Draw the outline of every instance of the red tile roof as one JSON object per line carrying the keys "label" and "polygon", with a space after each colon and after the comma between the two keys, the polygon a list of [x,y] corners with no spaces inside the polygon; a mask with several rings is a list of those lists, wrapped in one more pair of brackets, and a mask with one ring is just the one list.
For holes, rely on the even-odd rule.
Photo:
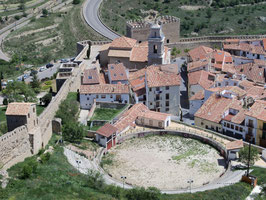
{"label": "red tile roof", "polygon": [[120,63],[118,64],[108,64],[108,71],[110,75],[112,81],[119,81],[128,80],[126,69],[124,65],[122,64],[124,63]]}
{"label": "red tile roof", "polygon": [[188,53],[192,60],[195,61],[203,59],[206,59],[207,55],[212,52],[213,52],[213,49],[205,46],[200,46],[196,48],[189,51]]}
{"label": "red tile roof", "polygon": [[213,85],[214,81],[209,79],[211,77],[215,79],[215,75],[209,72],[202,70],[200,71],[192,72],[188,73],[188,84],[191,85],[199,85],[203,87],[205,89],[209,88]]}
{"label": "red tile roof", "polygon": [[27,115],[30,111],[30,107],[33,105],[35,105],[35,103],[9,103],[6,111],[5,115],[10,115],[23,116]]}
{"label": "red tile roof", "polygon": [[264,51],[266,51],[266,39],[265,37],[262,41],[263,43]]}
{"label": "red tile roof", "polygon": [[110,46],[110,48],[125,48],[129,49],[133,48],[137,41],[137,40],[123,36],[118,38],[117,38],[113,40]]}
{"label": "red tile roof", "polygon": [[85,70],[84,73],[83,80],[83,84],[98,84],[100,83],[99,79],[99,75],[97,69],[87,69],[89,70]]}
{"label": "red tile roof", "polygon": [[163,71],[160,70],[160,66],[156,65],[152,65],[147,68],[146,75],[146,79],[148,87],[152,87],[171,86],[179,86],[180,84],[180,78],[179,74],[171,73]]}
{"label": "red tile roof", "polygon": [[266,101],[258,100],[250,107],[250,109],[246,114],[246,115],[263,121],[266,122]]}
{"label": "red tile roof", "polygon": [[199,91],[189,99],[190,101],[195,100],[203,100],[204,98],[204,90],[201,90]]}
{"label": "red tile roof", "polygon": [[128,94],[129,92],[129,87],[128,85],[118,84],[101,84],[99,85],[81,85],[80,88],[80,94]]}
{"label": "red tile roof", "polygon": [[145,75],[147,68],[142,68],[144,69],[141,69],[135,72],[130,72],[129,76],[129,80],[133,80],[141,77],[145,77]]}
{"label": "red tile roof", "polygon": [[239,65],[235,67],[237,75],[238,74],[242,74],[246,75],[248,80],[250,80],[254,82],[263,83],[265,83],[265,79],[266,79],[264,71],[264,68],[260,67],[257,65],[253,63],[247,63],[245,64]]}
{"label": "red tile roof", "polygon": [[203,67],[207,67],[209,62],[206,60],[199,60],[197,61],[188,63],[188,68],[187,66],[188,70],[188,71],[192,71],[191,70]]}
{"label": "red tile roof", "polygon": [[250,52],[250,53],[266,55],[266,54],[262,46],[258,46],[251,44],[245,43],[242,43],[238,44],[224,44],[224,49],[229,50],[241,50],[246,52]]}
{"label": "red tile roof", "polygon": [[240,82],[239,85],[239,86],[243,87],[243,89],[247,91],[254,86],[254,82],[248,81],[249,80],[244,80]]}
{"label": "red tile roof", "polygon": [[109,137],[114,134],[118,131],[118,129],[112,125],[108,123],[106,123],[106,124],[97,130],[96,133],[105,137]]}
{"label": "red tile roof", "polygon": [[148,62],[148,43],[146,42],[144,42],[139,45],[134,46],[131,52],[130,61],[135,62]]}
{"label": "red tile roof", "polygon": [[226,145],[226,149],[229,150],[239,149],[244,147],[243,140],[235,140],[237,141],[228,142]]}
{"label": "red tile roof", "polygon": [[142,117],[148,119],[159,120],[164,121],[168,118],[167,117],[171,116],[170,114],[158,112],[152,111],[148,110],[150,111],[143,112],[138,115],[138,117]]}
{"label": "red tile roof", "polygon": [[134,127],[135,125],[135,121],[139,115],[143,112],[145,112],[149,110],[148,107],[141,103],[137,103],[139,104],[134,104],[130,109],[123,113],[119,120],[113,125],[119,130],[117,131],[121,132],[127,128],[128,127]]}

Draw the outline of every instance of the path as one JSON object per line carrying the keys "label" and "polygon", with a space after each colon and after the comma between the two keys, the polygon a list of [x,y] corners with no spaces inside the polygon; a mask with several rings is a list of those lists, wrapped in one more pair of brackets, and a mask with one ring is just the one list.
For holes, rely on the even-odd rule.
{"label": "path", "polygon": [[88,0],[84,3],[83,8],[83,15],[87,24],[91,27],[97,32],[105,37],[110,39],[112,40],[120,36],[113,31],[102,23],[99,16],[99,8],[101,4],[102,0]]}

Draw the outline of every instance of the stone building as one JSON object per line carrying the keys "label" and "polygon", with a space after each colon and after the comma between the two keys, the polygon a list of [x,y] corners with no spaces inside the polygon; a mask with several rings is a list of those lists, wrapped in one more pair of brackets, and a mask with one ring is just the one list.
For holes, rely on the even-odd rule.
{"label": "stone building", "polygon": [[[172,16],[161,16],[156,19],[158,23],[158,24],[162,26],[162,30],[165,34],[164,44],[178,42],[180,37],[180,19]],[[128,21],[126,25],[126,36],[135,39],[139,42],[141,42],[146,41],[149,36],[151,27],[154,22],[155,21],[150,21],[150,22],[143,20],[139,20],[137,21]]]}
{"label": "stone building", "polygon": [[34,129],[38,125],[38,121],[36,112],[36,104],[34,103],[10,103],[8,105],[5,115],[6,113],[7,124],[8,130],[9,132],[23,125],[27,125],[27,130],[30,131]]}

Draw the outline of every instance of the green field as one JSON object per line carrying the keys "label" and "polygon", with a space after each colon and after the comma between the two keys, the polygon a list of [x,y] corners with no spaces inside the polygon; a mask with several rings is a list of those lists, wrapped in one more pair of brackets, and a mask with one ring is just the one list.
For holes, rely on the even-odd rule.
{"label": "green field", "polygon": [[96,108],[92,117],[90,120],[92,121],[95,120],[111,120],[117,115],[124,110],[124,108],[118,109],[101,108]]}
{"label": "green field", "polygon": [[51,13],[46,17],[42,17],[37,19],[33,18],[29,24],[20,29],[13,31],[7,38],[4,43],[4,51],[12,55],[17,54],[22,58],[23,62],[36,65],[44,64],[49,62],[55,59],[70,57],[74,57],[76,54],[76,42],[78,41],[92,39],[90,40],[95,40],[102,39],[102,37],[98,35],[91,28],[86,25],[81,16],[81,6],[84,0],[82,0],[80,4],[76,5],[71,4],[62,8],[64,9],[55,13]]}
{"label": "green field", "polygon": [[[10,179],[8,186],[4,189],[0,188],[0,195],[1,199],[23,200],[34,199],[66,199],[107,200],[114,200],[118,199],[125,200],[147,200],[151,199],[164,200],[196,200],[200,199],[209,200],[223,200],[227,199],[234,200],[244,200],[251,191],[252,188],[248,185],[244,183],[239,183],[218,189],[203,192],[171,195],[161,194],[157,194],[155,198],[150,198],[150,196],[146,196],[144,190],[124,190],[120,188],[105,185],[96,179],[92,179],[91,176],[81,174],[68,163],[66,158],[63,154],[63,148],[60,146],[55,146],[55,141],[61,137],[53,135],[49,145],[54,145],[55,149],[48,162],[42,163],[38,163],[36,171],[32,173],[30,177],[25,179],[21,178],[21,172],[24,165],[32,163],[32,161],[36,160],[36,156],[26,159],[25,161],[14,166],[8,170]],[[266,169],[260,168],[254,168],[253,174],[258,175],[259,184],[265,177]]]}
{"label": "green field", "polygon": [[[158,12],[158,15],[170,15],[178,17],[181,19],[181,37],[192,37],[191,33],[194,32],[200,36],[209,35],[225,35],[248,34],[265,34],[266,26],[266,21],[260,17],[266,17],[266,4],[258,4],[246,6],[237,6],[225,8],[219,8],[215,5],[210,7],[206,6],[206,1],[190,1],[180,0],[182,1],[174,0],[166,0],[162,1],[158,0],[149,1],[145,0],[104,0],[101,11],[101,17],[105,24],[106,24],[114,30],[122,34],[125,34],[125,25],[127,20],[140,19],[148,15],[145,11],[153,11]],[[186,5],[200,5],[204,7],[197,10],[186,10],[180,7]],[[218,1],[223,2],[225,6],[231,2],[223,0],[225,1]],[[248,3],[252,1],[244,1]],[[237,2],[241,4],[241,1]]]}

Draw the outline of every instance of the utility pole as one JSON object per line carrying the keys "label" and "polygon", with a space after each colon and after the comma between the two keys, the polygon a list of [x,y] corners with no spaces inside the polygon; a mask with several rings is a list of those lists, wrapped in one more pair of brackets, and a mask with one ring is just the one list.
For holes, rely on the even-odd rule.
{"label": "utility pole", "polygon": [[121,176],[121,178],[123,181],[123,188],[124,190],[124,185],[126,177],[127,176]]}
{"label": "utility pole", "polygon": [[191,179],[186,182],[190,184],[190,193],[192,193],[192,183],[195,182]]}

